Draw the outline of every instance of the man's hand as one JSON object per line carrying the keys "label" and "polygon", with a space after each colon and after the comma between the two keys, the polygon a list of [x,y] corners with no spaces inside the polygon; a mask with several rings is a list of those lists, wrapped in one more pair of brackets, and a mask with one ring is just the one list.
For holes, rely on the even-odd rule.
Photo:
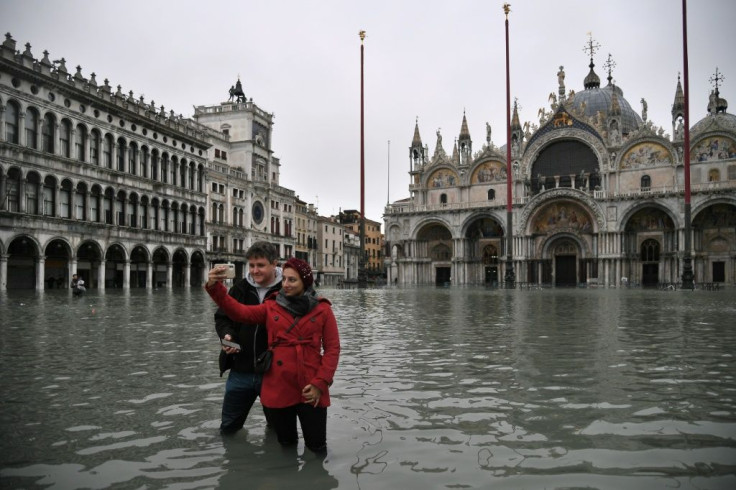
{"label": "man's hand", "polygon": [[[223,344],[222,349],[224,351],[228,354],[234,354],[239,352],[239,349],[237,349],[232,347],[224,346]],[[226,334],[223,338],[223,340],[232,341],[232,337],[228,334]]]}

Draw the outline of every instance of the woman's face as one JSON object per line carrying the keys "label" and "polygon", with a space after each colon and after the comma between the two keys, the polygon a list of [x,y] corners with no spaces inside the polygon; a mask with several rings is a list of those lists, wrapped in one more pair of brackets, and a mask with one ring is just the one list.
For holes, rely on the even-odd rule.
{"label": "woman's face", "polygon": [[282,274],[283,276],[282,288],[286,296],[296,296],[301,295],[304,291],[304,284],[301,279],[296,270],[291,267],[283,268]]}

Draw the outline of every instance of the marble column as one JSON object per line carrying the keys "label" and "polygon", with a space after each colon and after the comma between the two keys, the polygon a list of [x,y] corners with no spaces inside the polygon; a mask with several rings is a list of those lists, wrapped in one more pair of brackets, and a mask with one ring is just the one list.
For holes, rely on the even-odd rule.
{"label": "marble column", "polygon": [[36,290],[42,291],[44,289],[45,279],[45,256],[40,256],[36,261],[35,265],[36,267]]}

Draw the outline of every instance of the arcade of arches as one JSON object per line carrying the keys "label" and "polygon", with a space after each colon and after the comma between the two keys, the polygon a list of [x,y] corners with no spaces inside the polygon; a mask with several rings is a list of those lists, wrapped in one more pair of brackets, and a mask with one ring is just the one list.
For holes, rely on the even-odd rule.
{"label": "arcade of arches", "polygon": [[56,237],[42,244],[30,235],[19,235],[12,238],[8,244],[0,244],[3,252],[0,256],[0,280],[7,289],[69,289],[72,274],[77,274],[83,278],[88,289],[132,288],[161,288],[201,286],[206,279],[205,253],[201,250],[186,250],[180,247],[171,250],[164,246],[157,246],[153,249],[140,243],[129,247],[116,242],[104,248],[95,240],[84,240],[75,247],[66,239]]}

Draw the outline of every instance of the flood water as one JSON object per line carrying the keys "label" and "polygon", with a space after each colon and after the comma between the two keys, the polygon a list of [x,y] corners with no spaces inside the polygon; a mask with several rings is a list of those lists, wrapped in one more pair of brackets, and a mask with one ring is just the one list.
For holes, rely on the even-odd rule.
{"label": "flood water", "polygon": [[283,451],[265,426],[260,404],[255,405],[243,431],[227,439],[217,433],[225,378],[220,378],[216,361],[219,347],[213,325],[214,306],[202,290],[92,291],[78,300],[65,291],[3,293],[0,297],[0,488],[265,489],[530,489],[553,488],[636,489],[734,489],[736,481],[736,291],[683,291],[578,289],[490,290],[479,288],[392,288],[361,290],[321,290],[332,301],[341,334],[342,352],[328,412],[328,455],[316,458],[301,445]]}

